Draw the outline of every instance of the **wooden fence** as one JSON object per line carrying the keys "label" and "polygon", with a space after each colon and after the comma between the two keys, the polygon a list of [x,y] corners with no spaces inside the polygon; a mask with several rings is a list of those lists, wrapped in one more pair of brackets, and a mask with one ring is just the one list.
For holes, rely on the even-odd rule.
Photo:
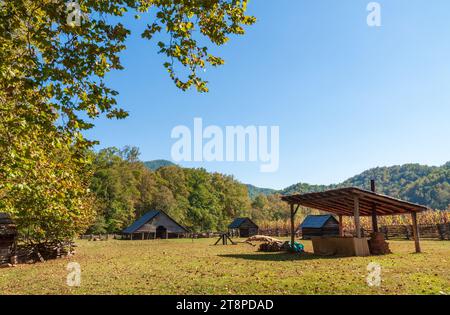
{"label": "wooden fence", "polygon": [[[419,234],[422,239],[427,239],[450,240],[450,223],[445,224],[431,225],[419,225]],[[384,233],[387,239],[406,239],[408,240],[413,239],[413,232],[412,225],[393,225],[389,226],[381,226],[380,232]],[[290,236],[290,230],[286,229],[267,229],[265,230],[260,230],[260,234],[268,236],[277,237],[286,237]],[[353,229],[344,229],[344,236],[352,236],[357,235]],[[368,237],[373,232],[371,230],[362,229],[362,237]],[[301,238],[301,230],[297,232],[297,236]]]}
{"label": "wooden fence", "polygon": [[[419,230],[420,238],[425,239],[429,239],[450,240],[450,223],[445,224],[431,225],[419,225]],[[403,239],[408,239],[408,240],[413,238],[413,233],[412,226],[408,225],[400,225],[396,226],[382,226],[380,231],[386,235],[386,239],[394,239],[398,238]]]}
{"label": "wooden fence", "polygon": [[[450,223],[445,224],[431,225],[419,225],[419,231],[421,239],[427,239],[450,240]],[[387,239],[406,239],[408,240],[413,239],[412,225],[392,225],[390,226],[383,226],[380,228],[380,232],[384,233]],[[285,228],[276,228],[274,229],[260,229],[258,234],[273,237],[290,237],[290,230]],[[96,240],[121,239],[122,235],[85,235],[80,237],[81,239]],[[213,232],[206,232],[204,233],[190,233],[183,236],[186,238],[217,238],[221,233]],[[356,234],[353,229],[344,229],[344,236],[355,236]],[[369,237],[372,232],[371,230],[362,229],[362,237]],[[302,234],[300,229],[296,234],[297,237],[301,238]]]}

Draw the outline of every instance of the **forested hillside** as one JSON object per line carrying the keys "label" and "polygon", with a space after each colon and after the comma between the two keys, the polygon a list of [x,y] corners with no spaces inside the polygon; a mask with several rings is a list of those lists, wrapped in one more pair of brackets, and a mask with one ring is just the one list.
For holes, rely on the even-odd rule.
{"label": "forested hillside", "polygon": [[[441,167],[431,167],[414,164],[399,166],[375,168],[353,177],[338,185],[311,185],[300,183],[292,186],[280,192],[270,189],[266,189],[240,183],[232,177],[217,173],[210,173],[203,169],[183,168],[161,160],[144,163],[139,160],[139,149],[127,147],[121,150],[114,148],[108,148],[93,154],[93,178],[90,188],[96,198],[97,219],[89,232],[95,233],[114,232],[120,231],[146,212],[153,209],[163,210],[193,232],[208,231],[225,231],[229,223],[235,218],[241,216],[249,216],[261,224],[268,225],[272,222],[283,222],[289,219],[289,208],[279,197],[280,193],[284,194],[313,192],[348,186],[356,186],[368,189],[372,178],[376,179],[378,192],[430,206],[435,209],[446,209],[450,203],[450,162]],[[302,216],[312,212],[307,209],[302,209]]]}
{"label": "forested hillside", "polygon": [[246,186],[238,182],[232,177],[216,173],[209,173],[203,169],[193,169],[181,168],[175,165],[159,167],[156,171],[152,171],[143,163],[138,160],[139,152],[136,148],[127,148],[120,150],[113,148],[107,148],[94,155],[94,174],[90,190],[96,195],[97,203],[97,219],[89,232],[95,233],[114,232],[120,231],[146,212],[153,209],[165,211],[176,220],[192,231],[224,231],[234,218],[238,216],[250,215],[251,205]]}
{"label": "forested hillside", "polygon": [[450,203],[450,161],[444,165],[440,167],[433,167],[416,164],[406,164],[401,166],[383,167],[373,168],[351,178],[337,185],[311,185],[303,183],[299,183],[282,190],[280,194],[306,193],[342,187],[354,186],[366,189],[370,189],[370,180],[375,178],[377,186],[377,191],[384,194],[428,206],[434,209],[445,210]]}
{"label": "forested hillside", "polygon": [[268,188],[263,188],[257,187],[253,185],[247,184],[248,193],[251,199],[255,199],[258,195],[269,195],[273,194],[277,192],[277,190]]}

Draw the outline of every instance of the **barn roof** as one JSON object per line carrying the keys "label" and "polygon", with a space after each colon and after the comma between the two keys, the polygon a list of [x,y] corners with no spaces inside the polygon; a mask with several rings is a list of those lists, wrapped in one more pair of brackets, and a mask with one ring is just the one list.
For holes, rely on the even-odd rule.
{"label": "barn roof", "polygon": [[9,214],[5,213],[0,213],[0,224],[13,224],[13,222]]}
{"label": "barn roof", "polygon": [[244,218],[237,218],[230,224],[228,228],[231,229],[238,229],[241,225],[247,221],[251,222],[253,225],[257,227],[257,226],[250,218],[246,217]]}
{"label": "barn roof", "polygon": [[330,213],[347,216],[354,216],[353,210],[355,197],[359,199],[360,213],[361,216],[371,216],[373,207],[376,206],[377,216],[404,214],[414,212],[421,212],[429,209],[425,206],[420,205],[391,197],[355,187],[348,187],[321,192],[283,196],[282,200],[291,204],[295,204],[324,211]]}
{"label": "barn roof", "polygon": [[336,219],[331,215],[308,215],[300,226],[300,228],[321,228],[331,219]]}
{"label": "barn roof", "polygon": [[145,214],[140,218],[137,220],[130,226],[123,231],[123,233],[130,234],[134,233],[135,232],[145,224],[160,214],[160,211],[152,210],[154,211],[150,211]]}
{"label": "barn roof", "polygon": [[171,217],[166,213],[164,211],[152,210],[143,215],[142,217],[137,220],[131,225],[127,228],[123,230],[123,233],[127,234],[131,234],[136,232],[138,230],[144,225],[155,218],[162,213],[164,214],[171,220],[176,224],[187,232],[189,232],[188,230],[177,222]]}

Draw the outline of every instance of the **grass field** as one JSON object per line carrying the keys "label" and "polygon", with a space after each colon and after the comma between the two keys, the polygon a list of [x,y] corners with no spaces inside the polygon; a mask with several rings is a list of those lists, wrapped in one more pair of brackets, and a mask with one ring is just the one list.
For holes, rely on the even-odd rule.
{"label": "grass field", "polygon": [[[275,253],[258,253],[255,248],[248,245],[226,246],[211,246],[213,239],[197,240],[123,241],[92,242],[78,241],[77,253],[74,257],[30,265],[22,265],[12,268],[0,269],[0,294],[7,294],[267,294],[450,294],[450,242],[432,241],[422,241],[423,254],[413,254],[414,243],[405,241],[390,241],[394,254],[381,257],[349,258],[322,258],[309,254],[299,255]],[[372,261],[382,265],[382,287],[372,288],[366,284],[367,267]],[[72,261],[79,262],[82,270],[80,287],[73,288],[66,286],[67,264]],[[311,242],[304,242],[307,251],[312,252]]]}

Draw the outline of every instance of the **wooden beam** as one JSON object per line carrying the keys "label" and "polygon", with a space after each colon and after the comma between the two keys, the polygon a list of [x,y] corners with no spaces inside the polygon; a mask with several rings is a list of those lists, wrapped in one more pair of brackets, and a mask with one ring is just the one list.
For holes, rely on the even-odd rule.
{"label": "wooden beam", "polygon": [[298,204],[294,213],[294,217],[296,215],[300,207],[300,204]]}
{"label": "wooden beam", "polygon": [[356,233],[357,238],[361,238],[361,233],[360,216],[360,212],[359,197],[360,196],[356,195],[354,197],[354,217]]}
{"label": "wooden beam", "polygon": [[[373,233],[377,233],[379,231],[378,227],[377,212],[377,207],[375,203],[372,206],[372,225]],[[371,181],[371,191],[374,193],[376,193],[376,188],[375,181],[373,178]]]}
{"label": "wooden beam", "polygon": [[418,227],[417,215],[416,211],[411,213],[413,225],[413,231],[415,242],[416,253],[421,253],[420,239],[420,235]]}
{"label": "wooden beam", "polygon": [[339,235],[340,237],[344,237],[344,232],[343,219],[343,215],[339,215]]}
{"label": "wooden beam", "polygon": [[294,204],[291,204],[291,247],[294,248],[295,238],[295,215]]}

